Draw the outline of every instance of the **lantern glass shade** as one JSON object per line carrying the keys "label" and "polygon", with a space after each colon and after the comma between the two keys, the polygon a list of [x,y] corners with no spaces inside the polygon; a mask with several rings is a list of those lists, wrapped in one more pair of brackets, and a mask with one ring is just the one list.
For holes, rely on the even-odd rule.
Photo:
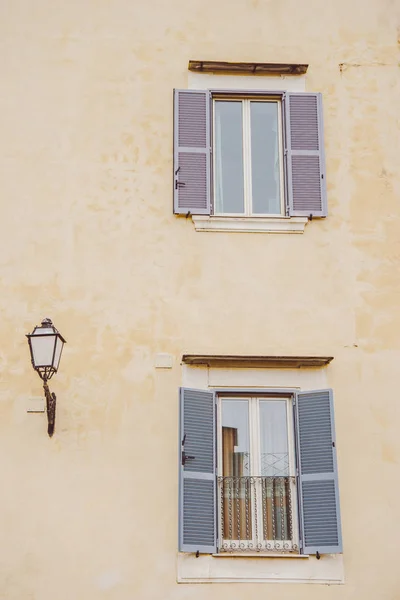
{"label": "lantern glass shade", "polygon": [[31,354],[31,358],[34,369],[38,371],[41,377],[48,380],[58,369],[62,351],[65,341],[49,319],[45,319],[40,327],[35,327],[32,334],[27,335]]}

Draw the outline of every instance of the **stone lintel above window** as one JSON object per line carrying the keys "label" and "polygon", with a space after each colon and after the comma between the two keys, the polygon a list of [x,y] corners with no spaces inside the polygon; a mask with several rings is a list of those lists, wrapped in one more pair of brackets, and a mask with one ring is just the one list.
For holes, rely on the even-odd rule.
{"label": "stone lintel above window", "polygon": [[308,68],[308,64],[288,63],[270,63],[248,62],[205,61],[189,60],[188,69],[195,72],[214,73],[220,73],[270,75],[302,75],[306,73]]}
{"label": "stone lintel above window", "polygon": [[208,355],[184,354],[181,359],[184,364],[196,366],[202,365],[210,367],[235,368],[298,368],[323,367],[328,365],[333,359],[333,357],[319,356],[260,356],[238,355]]}

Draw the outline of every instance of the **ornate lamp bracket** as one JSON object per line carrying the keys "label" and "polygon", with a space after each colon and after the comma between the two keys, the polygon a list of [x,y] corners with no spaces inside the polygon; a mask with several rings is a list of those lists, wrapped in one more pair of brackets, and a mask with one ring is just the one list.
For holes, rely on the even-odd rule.
{"label": "ornate lamp bracket", "polygon": [[48,426],[47,431],[49,436],[52,437],[54,430],[55,425],[56,405],[56,397],[55,393],[51,393],[47,384],[47,380],[44,380],[43,386],[45,395],[46,403],[46,410],[47,414]]}

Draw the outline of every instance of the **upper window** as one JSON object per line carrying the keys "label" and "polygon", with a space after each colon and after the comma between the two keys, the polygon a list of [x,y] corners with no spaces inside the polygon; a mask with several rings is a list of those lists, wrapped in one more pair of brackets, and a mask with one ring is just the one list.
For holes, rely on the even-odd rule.
{"label": "upper window", "polygon": [[283,157],[282,134],[281,103],[278,99],[262,99],[256,100],[228,98],[220,99],[216,98],[213,102],[214,121],[213,125],[214,137],[213,170],[214,174],[214,215],[279,215],[284,214]]}
{"label": "upper window", "polygon": [[327,214],[321,95],[314,93],[267,93],[258,91],[240,92],[215,92],[208,90],[175,90],[174,117],[174,212],[180,214],[250,217],[277,216],[323,217]]}

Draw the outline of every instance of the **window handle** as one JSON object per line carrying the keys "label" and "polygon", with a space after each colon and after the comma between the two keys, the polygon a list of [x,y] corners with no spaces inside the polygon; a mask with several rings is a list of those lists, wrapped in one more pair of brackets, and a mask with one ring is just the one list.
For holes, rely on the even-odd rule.
{"label": "window handle", "polygon": [[195,458],[195,456],[191,456],[187,455],[183,450],[182,453],[182,465],[185,465],[186,461],[189,460],[194,460]]}
{"label": "window handle", "polygon": [[183,182],[181,182],[177,180],[175,182],[175,189],[177,189],[181,187],[184,187],[186,184]]}

